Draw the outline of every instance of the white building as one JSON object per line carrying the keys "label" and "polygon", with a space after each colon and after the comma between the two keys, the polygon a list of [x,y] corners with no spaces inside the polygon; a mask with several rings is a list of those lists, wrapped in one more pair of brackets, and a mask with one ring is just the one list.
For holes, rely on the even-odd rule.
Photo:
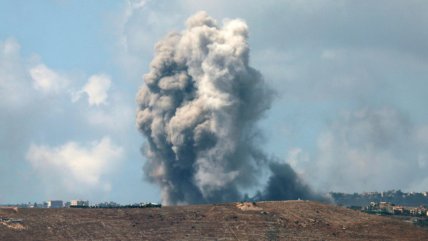
{"label": "white building", "polygon": [[89,207],[89,201],[77,200],[71,200],[71,205],[69,206],[76,206],[85,207]]}
{"label": "white building", "polygon": [[47,208],[62,208],[63,206],[63,201],[61,200],[49,200],[48,203]]}

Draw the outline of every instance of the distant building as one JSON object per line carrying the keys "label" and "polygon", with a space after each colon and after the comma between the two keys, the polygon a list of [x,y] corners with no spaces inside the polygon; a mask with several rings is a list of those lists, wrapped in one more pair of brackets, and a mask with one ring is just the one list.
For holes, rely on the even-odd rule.
{"label": "distant building", "polygon": [[379,209],[384,212],[391,214],[394,214],[394,205],[388,202],[380,202],[379,205]]}
{"label": "distant building", "polygon": [[117,208],[121,206],[120,204],[110,201],[111,202],[106,202],[95,204],[95,207],[100,208]]}
{"label": "distant building", "polygon": [[70,205],[71,206],[85,207],[89,207],[89,201],[77,200],[71,200]]}
{"label": "distant building", "polygon": [[63,206],[63,201],[61,200],[49,200],[47,204],[47,208],[62,208]]}
{"label": "distant building", "polygon": [[394,206],[393,209],[394,214],[399,215],[401,215],[405,213],[405,210],[403,206]]}
{"label": "distant building", "polygon": [[410,214],[414,216],[425,216],[427,212],[427,209],[425,207],[421,206],[419,207],[411,208],[410,210]]}

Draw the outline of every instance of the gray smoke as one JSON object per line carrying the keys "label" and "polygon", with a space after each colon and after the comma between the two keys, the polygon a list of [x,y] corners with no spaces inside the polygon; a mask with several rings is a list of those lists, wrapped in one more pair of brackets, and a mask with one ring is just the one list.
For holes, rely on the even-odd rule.
{"label": "gray smoke", "polygon": [[[260,172],[272,165],[258,145],[260,135],[255,124],[270,107],[273,94],[258,71],[249,66],[248,27],[242,20],[225,20],[221,26],[204,12],[199,12],[187,20],[187,29],[179,33],[172,33],[156,45],[156,54],[151,63],[150,70],[144,77],[145,84],[139,91],[137,98],[139,108],[137,114],[137,126],[147,139],[147,144],[143,150],[147,160],[144,170],[148,179],[161,187],[162,203],[170,205],[188,203],[210,203],[236,201],[243,199],[242,189],[250,188],[257,183]],[[303,193],[310,192],[306,186],[296,185],[298,177],[289,166],[285,174],[289,178],[284,178],[284,173],[278,173],[277,169],[272,169],[279,178],[272,177],[268,184],[285,185],[281,190],[286,197],[295,197],[284,193],[299,191]],[[272,197],[269,190],[259,193],[258,198],[263,199]]]}

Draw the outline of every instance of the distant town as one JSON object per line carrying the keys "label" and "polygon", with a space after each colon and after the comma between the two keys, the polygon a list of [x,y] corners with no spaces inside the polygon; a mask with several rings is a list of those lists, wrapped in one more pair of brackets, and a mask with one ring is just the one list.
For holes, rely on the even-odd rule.
{"label": "distant town", "polygon": [[358,193],[350,194],[334,192],[330,193],[336,204],[342,206],[361,211],[366,213],[380,215],[390,216],[414,223],[420,226],[428,227],[428,192],[410,192],[406,193],[399,190],[392,190],[384,192],[367,192],[359,194]]}
{"label": "distant town", "polygon": [[142,208],[157,207],[161,207],[161,204],[148,202],[149,203],[138,203],[123,205],[119,204],[115,202],[103,202],[90,205],[90,202],[87,200],[73,200],[69,201],[57,200],[49,200],[44,202],[38,203],[36,202],[32,203],[32,202],[20,204],[0,204],[0,207],[6,207],[29,208]]}
{"label": "distant town", "polygon": [[332,192],[330,194],[331,196],[338,205],[349,206],[366,206],[373,202],[388,202],[393,203],[398,205],[409,206],[418,206],[423,205],[428,206],[428,192],[403,192],[400,190],[391,190],[384,192],[370,192],[347,194],[348,193]]}
{"label": "distant town", "polygon": [[[355,193],[351,194],[338,192],[330,192],[331,197],[338,206],[351,207],[355,209],[361,208],[362,209],[373,205],[373,203],[389,203],[396,207],[395,210],[400,210],[399,207],[403,207],[403,212],[406,213],[408,209],[410,214],[410,208],[406,207],[428,207],[428,192],[403,192],[400,190],[389,190],[391,191],[379,192],[373,192]],[[89,200],[69,200],[71,201],[56,200],[52,199],[44,202],[32,202],[17,204],[0,204],[0,206],[11,206],[21,208],[69,208],[78,207],[101,208],[139,207],[152,206],[160,206],[160,204],[154,203],[137,203],[122,205],[113,201],[96,203],[91,204]]]}

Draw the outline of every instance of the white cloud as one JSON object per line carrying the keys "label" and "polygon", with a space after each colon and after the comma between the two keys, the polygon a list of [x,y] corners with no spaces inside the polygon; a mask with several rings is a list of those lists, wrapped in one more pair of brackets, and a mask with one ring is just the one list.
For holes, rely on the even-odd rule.
{"label": "white cloud", "polygon": [[72,141],[57,147],[53,147],[42,145],[31,145],[27,154],[27,159],[30,163],[33,169],[38,173],[40,178],[45,181],[45,185],[47,189],[60,190],[64,187],[67,192],[80,194],[91,190],[100,191],[109,191],[110,187],[109,181],[102,178],[111,173],[117,165],[123,154],[123,149],[113,144],[109,137],[105,137],[100,140],[92,142],[88,146]]}
{"label": "white cloud", "polygon": [[20,50],[20,46],[18,42],[14,39],[12,38],[8,38],[2,43],[1,47],[1,51],[2,55],[16,55]]}
{"label": "white cloud", "polygon": [[110,131],[115,131],[124,132],[130,129],[134,132],[134,126],[135,110],[128,105],[121,103],[117,103],[113,106],[112,106],[107,110],[95,110],[91,111],[87,114],[88,122],[92,125],[96,127],[101,127],[106,129]]}
{"label": "white cloud", "polygon": [[57,93],[61,90],[67,86],[67,79],[63,77],[51,69],[49,69],[46,65],[42,64],[38,64],[38,65],[30,69],[29,72],[33,81],[33,85],[35,89],[41,91],[45,93]]}
{"label": "white cloud", "polygon": [[148,1],[149,0],[128,0],[127,3],[129,7],[128,11],[129,10],[135,10],[133,11],[140,9],[141,9],[145,6]]}
{"label": "white cloud", "polygon": [[[134,94],[130,95],[118,90],[108,92],[111,81],[109,77],[103,74],[85,77],[85,73],[80,71],[67,71],[61,72],[50,68],[49,63],[43,63],[38,56],[23,56],[19,42],[12,38],[0,40],[0,113],[0,134],[0,161],[5,168],[0,168],[0,173],[3,183],[0,187],[0,193],[8,194],[3,197],[6,202],[40,200],[52,198],[75,198],[110,199],[111,195],[120,195],[116,192],[107,192],[110,188],[122,184],[123,178],[109,179],[115,175],[123,175],[127,167],[120,170],[116,169],[125,154],[126,145],[126,155],[133,155],[134,164],[138,166],[139,146],[130,147],[139,136],[135,130],[133,105],[135,104]],[[70,103],[69,93],[72,89],[81,90],[80,96],[84,97],[84,102],[77,104]],[[86,101],[86,96],[94,104],[110,102],[101,108],[91,108]],[[88,144],[87,140],[95,140],[94,137],[110,136]],[[75,141],[65,142],[57,142],[62,138]],[[44,140],[50,145],[43,145],[36,140]],[[136,170],[134,174],[136,180],[141,177]],[[111,140],[122,143],[118,146]]]}
{"label": "white cloud", "polygon": [[27,104],[31,94],[30,82],[26,72],[26,67],[20,53],[20,45],[14,38],[9,38],[0,42],[0,108],[21,108],[26,102]]}
{"label": "white cloud", "polygon": [[82,89],[82,90],[76,93],[72,94],[72,101],[74,102],[80,99],[82,93],[86,93],[88,97],[88,104],[92,106],[98,106],[102,104],[107,104],[108,94],[108,92],[111,86],[111,80],[109,76],[104,74],[96,74],[98,75],[93,75],[89,78],[87,83]]}

